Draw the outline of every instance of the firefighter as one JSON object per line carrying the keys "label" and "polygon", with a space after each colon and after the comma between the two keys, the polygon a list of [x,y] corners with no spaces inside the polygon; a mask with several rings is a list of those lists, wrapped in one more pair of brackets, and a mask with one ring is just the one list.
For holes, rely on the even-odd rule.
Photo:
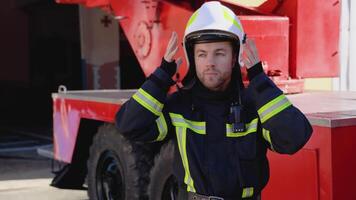
{"label": "firefighter", "polygon": [[[177,66],[174,58],[178,48],[177,34],[173,32],[161,65],[148,78],[142,86],[122,107],[116,115],[116,123],[120,132],[129,139],[137,141],[161,141],[171,139],[175,141],[174,173],[178,180],[179,186],[178,200],[195,199],[199,200],[208,199],[260,199],[260,193],[267,183],[269,178],[269,169],[266,154],[267,149],[283,154],[292,154],[301,149],[311,136],[312,128],[305,116],[295,107],[291,103],[283,93],[268,77],[263,71],[256,47],[253,41],[246,38],[242,25],[236,15],[228,8],[216,1],[210,1],[202,5],[190,18],[186,27],[183,44],[189,70],[182,82],[184,86],[171,95],[167,95],[169,88],[175,84],[172,78],[176,72]],[[241,76],[240,66],[246,66],[250,83],[248,87],[244,87]]]}

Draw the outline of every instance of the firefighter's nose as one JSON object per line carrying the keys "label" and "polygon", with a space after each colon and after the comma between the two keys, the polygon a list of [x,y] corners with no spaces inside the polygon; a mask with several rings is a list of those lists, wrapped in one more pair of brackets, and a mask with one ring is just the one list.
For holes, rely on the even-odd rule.
{"label": "firefighter's nose", "polygon": [[215,67],[215,62],[213,57],[212,56],[208,56],[207,59],[206,66],[210,68],[213,67]]}

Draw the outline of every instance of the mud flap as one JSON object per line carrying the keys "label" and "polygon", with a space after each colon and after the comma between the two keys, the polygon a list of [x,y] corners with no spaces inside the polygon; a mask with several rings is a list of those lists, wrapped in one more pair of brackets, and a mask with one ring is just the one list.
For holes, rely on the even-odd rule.
{"label": "mud flap", "polygon": [[66,165],[62,167],[59,171],[54,172],[55,176],[52,181],[50,185],[51,186],[62,189],[72,189],[83,190],[87,190],[87,188],[83,186],[84,181],[86,176],[87,170],[82,169],[86,169],[86,165],[84,168],[79,167],[74,164],[66,164]]}

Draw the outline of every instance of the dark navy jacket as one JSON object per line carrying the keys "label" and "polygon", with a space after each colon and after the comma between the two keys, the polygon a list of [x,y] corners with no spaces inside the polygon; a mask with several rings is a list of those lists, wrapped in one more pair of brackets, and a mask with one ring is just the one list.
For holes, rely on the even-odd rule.
{"label": "dark navy jacket", "polygon": [[218,196],[228,198],[242,198],[256,197],[267,183],[269,176],[269,169],[266,154],[267,149],[284,154],[292,154],[301,149],[311,136],[312,128],[305,116],[289,102],[280,89],[264,74],[260,63],[252,68],[257,72],[252,77],[249,69],[250,85],[241,91],[242,101],[245,110],[243,119],[247,131],[240,133],[233,133],[230,109],[233,93],[231,84],[225,92],[210,92],[198,83],[192,89],[179,91],[167,96],[168,87],[173,82],[166,72],[159,68],[151,75],[134,96],[123,105],[116,116],[116,123],[120,133],[132,140],[139,141],[161,141],[166,139],[173,138],[176,144],[174,172],[180,184],[188,191],[206,195]]}

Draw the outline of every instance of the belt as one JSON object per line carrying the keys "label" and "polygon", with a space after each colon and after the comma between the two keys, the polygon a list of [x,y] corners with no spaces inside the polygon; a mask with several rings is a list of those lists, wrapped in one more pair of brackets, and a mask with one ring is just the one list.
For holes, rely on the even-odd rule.
{"label": "belt", "polygon": [[[195,193],[191,192],[187,192],[187,200],[235,200],[240,198],[226,198],[215,196],[208,196]],[[246,200],[261,200],[261,199],[260,195],[258,195],[254,198],[246,198]]]}
{"label": "belt", "polygon": [[208,196],[195,193],[191,192],[188,192],[188,200],[229,200],[231,199],[221,198],[223,197],[212,196]]}

